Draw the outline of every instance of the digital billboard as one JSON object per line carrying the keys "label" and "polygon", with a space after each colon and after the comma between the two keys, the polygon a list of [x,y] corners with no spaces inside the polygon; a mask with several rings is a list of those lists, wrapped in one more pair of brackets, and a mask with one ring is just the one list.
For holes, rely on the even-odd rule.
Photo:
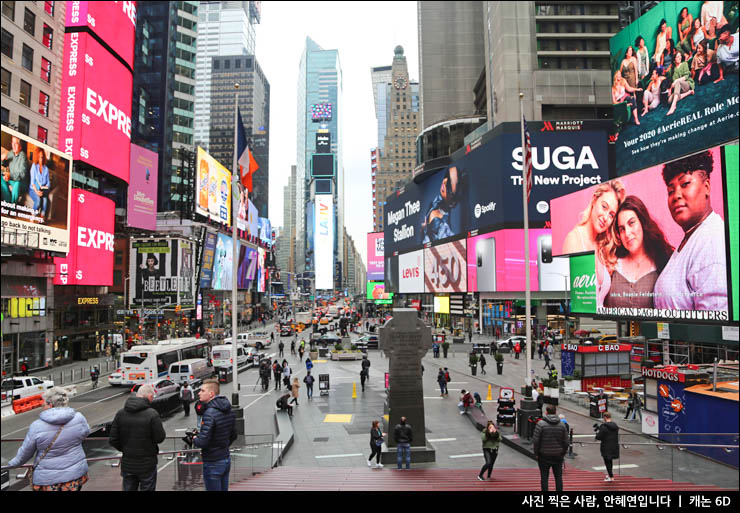
{"label": "digital billboard", "polygon": [[726,216],[724,206],[724,170],[719,148],[712,148],[687,157],[621,177],[606,184],[552,200],[552,250],[554,254],[595,253],[596,312],[591,312],[603,316],[683,321],[728,321],[728,288],[725,235]]}
{"label": "digital billboard", "polygon": [[269,219],[260,217],[258,220],[259,237],[262,243],[271,246],[272,244],[272,231],[271,224]]}
{"label": "digital billboard", "polygon": [[215,252],[217,243],[217,234],[209,231],[206,235],[203,251],[200,284],[200,289],[210,289],[212,280],[215,256]]}
{"label": "digital billboard", "polygon": [[393,293],[385,291],[384,282],[368,281],[366,288],[366,299],[373,300],[388,300],[393,298]]}
{"label": "digital billboard", "polygon": [[384,235],[381,231],[377,233],[367,233],[367,281],[382,281],[384,278]]}
{"label": "digital billboard", "polygon": [[[488,292],[521,291],[525,290],[524,233],[524,229],[507,229],[468,238],[467,243],[467,258],[468,292]],[[567,291],[569,280],[569,264],[567,258],[554,258],[552,254],[551,229],[529,229],[530,291]]]}
{"label": "digital billboard", "polygon": [[178,304],[184,309],[195,309],[194,293],[195,289],[195,246],[193,242],[184,239],[170,238],[162,239],[142,238],[140,239],[131,239],[130,264],[130,306],[160,306],[171,305],[172,310]]}
{"label": "digital billboard", "polygon": [[331,134],[327,132],[318,132],[316,135],[316,147],[315,149],[316,153],[331,153]]}
{"label": "digital billboard", "polygon": [[401,293],[424,293],[424,250],[415,251],[397,256],[398,264],[398,291]]}
{"label": "digital billboard", "polygon": [[258,266],[257,271],[257,292],[267,292],[268,270],[266,266],[266,251],[262,248],[257,249],[258,254],[257,259]]}
{"label": "digital billboard", "polygon": [[738,2],[687,2],[661,2],[610,39],[612,94],[616,140],[616,172],[620,176],[632,171],[646,168],[738,138],[738,93],[737,42],[738,22]]}
{"label": "digital billboard", "polygon": [[89,34],[82,32],[65,33],[65,42],[63,66],[59,147],[74,160],[81,160],[129,183],[129,161],[131,130],[132,87],[133,83],[132,73],[119,61]]}
{"label": "digital billboard", "polygon": [[314,104],[311,106],[312,120],[314,121],[332,120],[332,104],[327,102],[323,103]]}
{"label": "digital billboard", "polygon": [[196,195],[196,213],[222,223],[227,226],[231,226],[231,172],[198,146],[197,157],[198,181]]}
{"label": "digital billboard", "polygon": [[128,207],[127,211],[129,227],[140,228],[152,231],[156,230],[158,176],[158,154],[137,145],[131,144],[128,201]]}
{"label": "digital billboard", "polygon": [[66,18],[66,27],[86,27],[97,35],[107,44],[133,69],[134,65],[134,44],[137,14],[137,2],[131,1],[116,1],[112,2],[96,1],[72,1],[67,3]]}
{"label": "digital billboard", "polygon": [[[456,157],[452,164],[429,175],[420,183],[411,182],[395,194],[387,198],[385,210],[385,243],[387,253],[394,254],[420,248],[427,244],[467,235],[474,230],[489,231],[502,228],[523,227],[521,138],[517,123],[504,123],[492,131],[489,140],[476,149]],[[609,178],[609,150],[606,124],[589,125],[575,124],[580,129],[575,137],[573,131],[550,131],[542,122],[530,124],[532,145],[533,185],[528,210],[530,228],[544,228],[550,220],[549,199],[601,183]]]}
{"label": "digital billboard", "polygon": [[726,174],[727,212],[727,222],[729,235],[731,287],[732,293],[732,320],[739,321],[738,311],[740,306],[740,301],[738,297],[740,289],[739,268],[739,257],[738,253],[740,232],[739,214],[740,208],[740,199],[738,193],[740,189],[740,184],[738,178],[739,167],[738,150],[738,145],[729,145],[723,147]]}
{"label": "digital billboard", "polygon": [[399,293],[399,256],[393,256],[386,252],[384,259],[384,281],[386,290],[390,292]]}
{"label": "digital billboard", "polygon": [[67,254],[70,248],[70,210],[72,162],[68,156],[46,145],[2,125],[0,143],[1,151],[2,221],[3,244],[15,245]]}
{"label": "digital billboard", "polygon": [[315,284],[315,288],[319,290],[333,289],[334,285],[334,208],[332,195],[315,195],[315,201],[314,224],[313,236],[314,242]]}
{"label": "digital billboard", "polygon": [[55,285],[80,285],[113,286],[113,270],[115,219],[115,205],[112,200],[77,188],[71,190],[72,197],[70,223],[71,240],[68,255],[64,258],[54,258],[56,272],[53,280]]}
{"label": "digital billboard", "polygon": [[311,173],[312,177],[334,177],[334,153],[328,153],[326,154],[312,154]]}
{"label": "digital billboard", "polygon": [[232,237],[219,233],[217,238],[217,242],[214,257],[214,263],[212,285],[211,289],[218,290],[232,290],[233,286],[232,282],[233,270],[233,250]]}
{"label": "digital billboard", "polygon": [[237,287],[240,289],[247,289],[257,274],[258,260],[258,254],[257,250],[246,245],[247,244],[240,243],[239,248],[239,257],[238,272]]}
{"label": "digital billboard", "polygon": [[425,292],[429,293],[436,292],[467,292],[466,240],[464,239],[424,249],[424,276]]}
{"label": "digital billboard", "polygon": [[441,314],[450,314],[450,298],[446,296],[443,297],[439,296],[434,296],[433,303],[434,313]]}

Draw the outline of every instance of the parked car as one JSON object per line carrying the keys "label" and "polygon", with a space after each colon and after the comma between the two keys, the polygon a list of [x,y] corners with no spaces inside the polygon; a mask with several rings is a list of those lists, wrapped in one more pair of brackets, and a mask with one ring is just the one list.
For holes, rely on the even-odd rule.
{"label": "parked car", "polygon": [[114,386],[118,386],[122,385],[122,381],[123,375],[121,368],[118,368],[115,372],[111,373],[108,378],[109,385]]}
{"label": "parked car", "polygon": [[[178,392],[179,387],[176,383],[169,379],[165,378],[160,378],[148,384],[154,385],[155,395],[155,399],[169,395]],[[136,393],[142,385],[147,383],[136,383],[131,389],[131,393]]]}
{"label": "parked car", "polygon": [[508,338],[499,340],[497,342],[497,347],[500,348],[505,346],[512,350],[518,341],[523,352],[526,348],[526,337],[522,336],[513,336]]}
{"label": "parked car", "polygon": [[290,336],[294,334],[294,330],[292,326],[290,325],[282,325],[280,328],[280,335],[281,337]]}
{"label": "parked car", "polygon": [[246,350],[247,356],[247,360],[248,364],[252,364],[257,365],[266,355],[258,349],[254,347],[247,347]]}
{"label": "parked car", "polygon": [[373,334],[365,333],[354,342],[356,344],[359,346],[364,346],[370,349],[377,349],[379,346],[379,338],[377,334]]}
{"label": "parked car", "polygon": [[23,398],[36,395],[41,394],[48,389],[54,387],[54,382],[50,380],[43,380],[39,378],[31,376],[22,377],[19,376],[3,380],[1,385],[2,395],[2,402],[4,403]]}

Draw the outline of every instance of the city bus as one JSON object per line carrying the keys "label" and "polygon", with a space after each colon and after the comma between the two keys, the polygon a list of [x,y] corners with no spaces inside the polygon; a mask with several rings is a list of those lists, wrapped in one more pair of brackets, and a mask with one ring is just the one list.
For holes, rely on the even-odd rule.
{"label": "city bus", "polygon": [[210,360],[210,344],[206,340],[189,337],[161,341],[157,344],[133,346],[130,350],[121,355],[122,386],[149,383],[167,376],[170,364],[183,360],[195,358],[205,358]]}

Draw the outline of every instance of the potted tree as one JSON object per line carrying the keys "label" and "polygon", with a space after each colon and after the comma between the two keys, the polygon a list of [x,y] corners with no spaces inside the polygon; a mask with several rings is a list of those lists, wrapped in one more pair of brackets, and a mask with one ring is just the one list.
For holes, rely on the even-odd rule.
{"label": "potted tree", "polygon": [[498,375],[502,375],[503,370],[504,360],[503,356],[500,352],[496,352],[494,357],[496,361],[497,373]]}
{"label": "potted tree", "polygon": [[444,358],[447,358],[448,356],[448,352],[450,345],[450,343],[445,341],[445,342],[442,343],[442,347]]}
{"label": "potted tree", "polygon": [[471,373],[473,376],[477,375],[477,369],[478,357],[475,353],[471,353],[469,357],[469,364],[471,369]]}

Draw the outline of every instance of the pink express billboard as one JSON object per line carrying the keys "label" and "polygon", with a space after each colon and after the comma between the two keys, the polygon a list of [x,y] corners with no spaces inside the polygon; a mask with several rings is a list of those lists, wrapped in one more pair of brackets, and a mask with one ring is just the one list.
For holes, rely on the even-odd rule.
{"label": "pink express billboard", "polygon": [[156,230],[158,172],[158,154],[137,145],[132,144],[130,158],[130,179],[128,195],[128,226],[150,230]]}
{"label": "pink express billboard", "polygon": [[70,232],[70,247],[67,258],[54,258],[56,271],[54,279],[54,285],[82,285],[113,286],[114,228],[115,205],[112,200],[81,189],[72,189]]}
{"label": "pink express billboard", "polygon": [[378,232],[376,233],[367,233],[367,281],[383,281],[384,277],[384,232]]}
{"label": "pink express billboard", "polygon": [[129,160],[131,127],[132,73],[91,36],[85,33],[66,33],[65,37],[60,124],[60,148],[75,160],[81,160],[129,183]]}
{"label": "pink express billboard", "polygon": [[129,1],[74,1],[67,2],[66,21],[66,27],[76,27],[80,26],[87,27],[94,32],[107,44],[133,69],[134,63],[134,46],[137,10],[137,2]]}

